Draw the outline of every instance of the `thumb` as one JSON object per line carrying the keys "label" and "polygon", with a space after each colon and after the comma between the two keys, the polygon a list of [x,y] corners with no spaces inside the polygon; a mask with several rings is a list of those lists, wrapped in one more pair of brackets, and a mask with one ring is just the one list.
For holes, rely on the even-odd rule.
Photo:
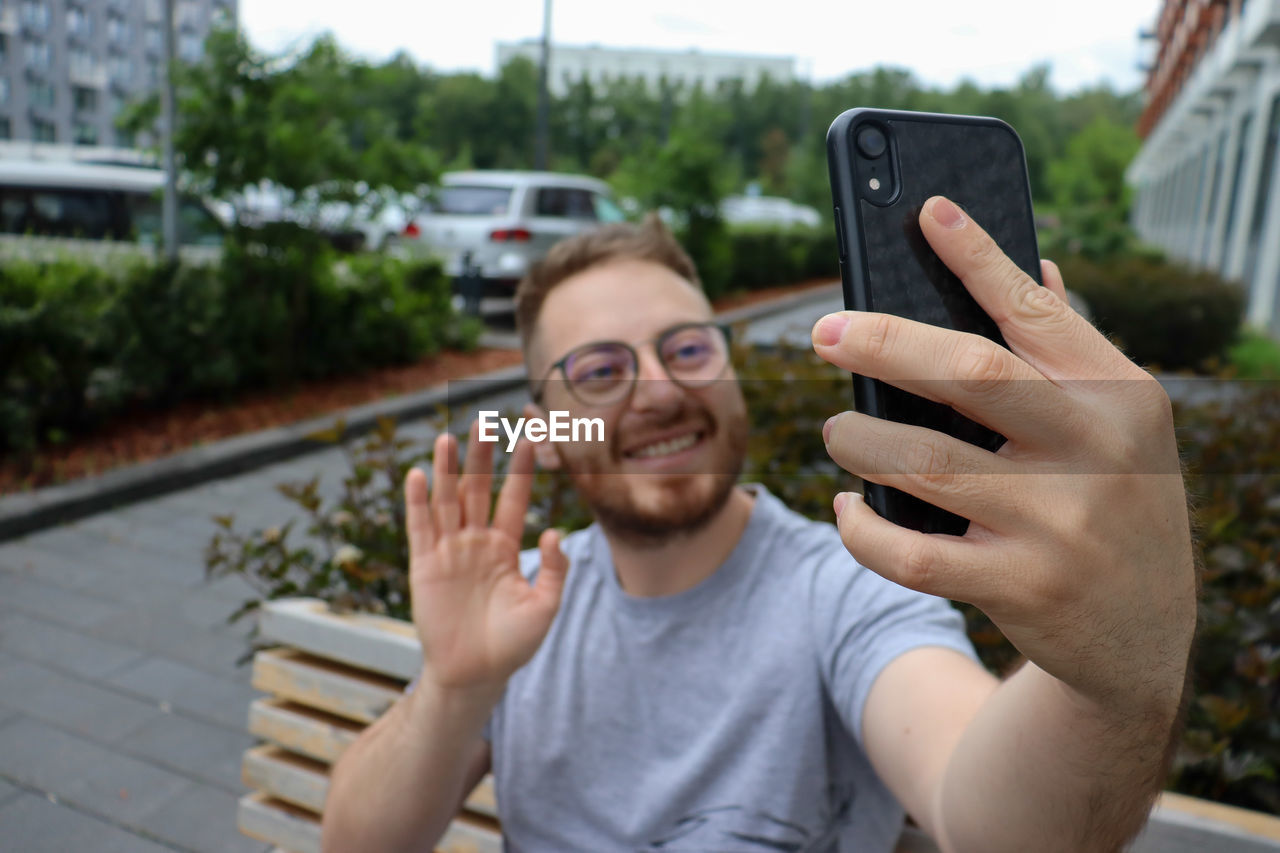
{"label": "thumb", "polygon": [[561,534],[559,530],[549,529],[543,532],[539,539],[539,548],[541,561],[534,587],[539,594],[545,596],[558,609],[569,565],[568,559],[560,548]]}

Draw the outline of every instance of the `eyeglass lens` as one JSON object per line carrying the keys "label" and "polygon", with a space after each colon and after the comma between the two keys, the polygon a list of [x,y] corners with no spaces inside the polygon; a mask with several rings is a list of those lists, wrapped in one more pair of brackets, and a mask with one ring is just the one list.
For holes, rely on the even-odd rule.
{"label": "eyeglass lens", "polygon": [[[564,373],[571,391],[584,402],[604,402],[618,399],[628,391],[638,372],[635,349],[620,343],[601,343],[584,348],[567,358],[564,365]],[[657,347],[658,356],[673,380],[683,384],[709,383],[720,376],[727,362],[727,343],[720,329],[713,326],[688,326],[675,329],[660,338]]]}

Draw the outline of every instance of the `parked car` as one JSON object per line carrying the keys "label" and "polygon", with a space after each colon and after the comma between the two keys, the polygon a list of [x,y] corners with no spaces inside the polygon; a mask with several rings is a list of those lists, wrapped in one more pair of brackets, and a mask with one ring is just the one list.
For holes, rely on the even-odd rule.
{"label": "parked car", "polygon": [[811,207],[797,203],[785,198],[764,196],[728,196],[721,201],[720,210],[725,222],[731,225],[763,225],[789,227],[797,225],[816,226],[821,225],[821,217],[818,211]]}
{"label": "parked car", "polygon": [[[159,169],[142,166],[87,163],[69,160],[0,159],[0,245],[5,255],[34,257],[65,252],[92,254],[104,244],[152,248],[161,240],[161,195],[165,174]],[[216,255],[221,246],[225,228],[203,203],[193,197],[179,196],[178,241],[189,256],[201,257]]]}
{"label": "parked car", "polygon": [[512,296],[515,286],[531,264],[542,258],[551,246],[562,239],[599,224],[625,220],[625,215],[613,200],[607,183],[585,176],[533,171],[471,171],[446,173],[421,214],[410,219],[398,237],[388,243],[389,250],[412,255],[435,255],[442,259],[446,273],[456,277],[470,269],[479,280],[483,296]]}

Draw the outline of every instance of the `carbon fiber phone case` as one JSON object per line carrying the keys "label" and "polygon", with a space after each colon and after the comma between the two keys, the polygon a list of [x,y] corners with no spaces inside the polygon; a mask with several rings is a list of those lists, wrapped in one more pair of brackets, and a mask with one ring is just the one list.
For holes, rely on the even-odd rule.
{"label": "carbon fiber phone case", "polygon": [[[855,108],[835,118],[826,140],[845,301],[849,309],[889,313],[947,328],[976,333],[1005,344],[999,330],[927,244],[917,223],[922,204],[933,195],[947,195],[980,224],[1019,267],[1040,283],[1039,255],[1023,145],[1011,127],[997,119]],[[854,375],[857,410],[875,416],[939,430],[994,452],[1004,442],[1003,437],[953,411],[877,380]],[[868,481],[865,485],[866,500],[881,515],[898,524],[927,532],[963,534],[969,522],[912,496]],[[855,134],[868,122],[886,130],[896,194],[873,204],[859,190],[869,179],[855,152]]]}

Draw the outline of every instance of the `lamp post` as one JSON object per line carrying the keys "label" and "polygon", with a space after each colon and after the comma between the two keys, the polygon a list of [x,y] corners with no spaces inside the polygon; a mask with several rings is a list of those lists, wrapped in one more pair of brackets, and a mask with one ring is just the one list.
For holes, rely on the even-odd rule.
{"label": "lamp post", "polygon": [[163,161],[165,180],[162,204],[162,241],[165,260],[172,262],[176,260],[178,252],[177,223],[177,201],[174,138],[176,123],[176,95],[173,73],[175,63],[174,0],[164,0],[164,42],[166,69],[161,93],[163,116],[162,126],[163,142]]}
{"label": "lamp post", "polygon": [[551,0],[544,0],[544,16],[542,37],[536,124],[535,159],[535,169],[545,170],[548,166],[549,132],[549,118],[548,69],[550,57]]}

